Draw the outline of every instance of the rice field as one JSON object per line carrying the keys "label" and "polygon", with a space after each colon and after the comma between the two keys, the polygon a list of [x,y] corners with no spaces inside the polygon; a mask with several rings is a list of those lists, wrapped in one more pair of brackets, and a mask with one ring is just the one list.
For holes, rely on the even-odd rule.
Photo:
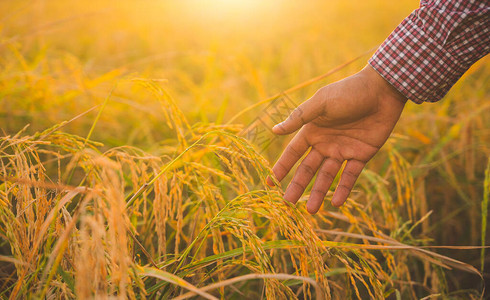
{"label": "rice field", "polygon": [[296,206],[283,201],[284,189],[265,184],[271,168],[291,137],[273,135],[269,128],[321,87],[357,72],[393,28],[419,4],[415,0],[383,1],[202,0],[168,1],[7,0],[0,3],[0,299],[466,299],[487,298],[490,266],[488,222],[488,204],[490,196],[490,61],[488,56],[474,65],[439,103],[419,105],[408,103],[391,137],[360,176],[346,204],[338,209],[329,204],[335,184],[317,215],[309,215],[305,209],[310,186]]}

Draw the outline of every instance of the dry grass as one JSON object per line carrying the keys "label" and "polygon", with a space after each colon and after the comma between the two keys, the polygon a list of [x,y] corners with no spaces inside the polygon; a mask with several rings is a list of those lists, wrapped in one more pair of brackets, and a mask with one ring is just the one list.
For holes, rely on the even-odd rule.
{"label": "dry grass", "polygon": [[[270,174],[270,158],[276,158],[286,140],[276,140],[273,145],[263,151],[239,134],[267,104],[278,96],[266,97],[279,91],[261,82],[265,72],[274,77],[271,67],[292,68],[298,74],[312,75],[301,79],[293,76],[276,85],[286,92],[277,94],[300,99],[317,86],[347,73],[361,63],[359,60],[327,73],[320,67],[295,66],[294,61],[304,56],[294,47],[281,54],[291,55],[291,61],[276,61],[274,53],[269,54],[268,40],[256,44],[265,53],[261,63],[238,54],[233,62],[246,78],[245,83],[229,74],[230,70],[208,57],[201,61],[199,55],[177,59],[168,65],[170,81],[144,78],[160,78],[160,69],[147,70],[140,75],[130,74],[130,68],[109,63],[108,72],[87,71],[80,44],[57,59],[43,43],[59,44],[58,36],[50,36],[43,31],[56,27],[57,22],[35,27],[29,34],[12,34],[13,28],[0,34],[0,125],[4,135],[0,139],[0,298],[112,298],[186,299],[198,295],[201,299],[391,299],[427,298],[477,299],[482,296],[482,273],[489,271],[484,245],[487,235],[490,135],[488,58],[473,67],[445,100],[432,106],[409,105],[390,141],[362,174],[348,203],[338,211],[326,204],[315,217],[306,213],[304,200],[296,208],[282,200],[282,190],[265,185],[265,178]],[[116,42],[88,44],[89,57],[108,58]],[[380,37],[364,37],[361,51],[347,52],[336,61],[347,61],[373,46],[365,46]],[[220,84],[231,77],[221,92],[234,100],[250,97],[257,100],[229,105],[220,93]],[[299,8],[290,3],[281,14],[295,16],[295,8],[313,13],[319,4]],[[348,11],[349,4],[332,3],[337,11]],[[62,5],[47,4],[53,12],[64,11]],[[376,26],[390,28],[392,21],[379,21]],[[239,51],[217,43],[217,55],[224,49]],[[309,50],[315,59],[322,60],[319,50]],[[240,27],[237,29],[247,39],[251,31]],[[143,47],[143,42],[128,43],[125,47]],[[85,39],[85,32],[75,28],[79,40]],[[124,1],[121,10],[125,11],[135,5]],[[15,26],[14,15],[2,21]],[[167,46],[149,38],[148,45]],[[186,46],[185,36],[173,38]],[[174,10],[178,5],[160,4]],[[62,19],[72,25],[74,19]],[[138,58],[132,64],[143,64]]]}

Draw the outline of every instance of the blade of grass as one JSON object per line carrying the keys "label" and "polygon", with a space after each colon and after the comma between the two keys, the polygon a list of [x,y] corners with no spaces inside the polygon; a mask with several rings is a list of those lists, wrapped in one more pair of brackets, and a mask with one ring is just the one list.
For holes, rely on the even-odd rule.
{"label": "blade of grass", "polygon": [[[479,246],[415,246],[407,245],[392,239],[371,237],[366,235],[330,230],[317,229],[318,232],[321,232],[334,235],[338,235],[361,239],[365,239],[391,245],[374,245],[364,244],[342,243],[326,241],[322,241],[327,245],[349,248],[349,247],[362,249],[383,250],[381,249],[392,250],[412,250],[424,253],[435,258],[441,259],[444,263],[439,265],[446,268],[452,267],[471,273],[473,273],[479,276],[483,279],[482,274],[477,269],[470,265],[465,263],[443,255],[424,249],[427,248],[439,248],[462,249],[479,249]],[[437,262],[433,261],[431,262],[435,263]]]}
{"label": "blade of grass", "polygon": [[115,83],[115,84],[102,104],[102,105],[99,111],[98,112],[96,117],[93,123],[85,140],[84,146],[88,141],[89,141],[94,129],[100,118],[108,102],[112,95],[118,84],[118,82]]}
{"label": "blade of grass", "polygon": [[[83,199],[81,203],[80,207],[73,216],[73,217],[70,223],[66,225],[66,228],[63,233],[59,238],[57,242],[50,255],[41,279],[42,284],[39,286],[44,287],[42,290],[39,298],[44,299],[47,293],[50,286],[49,284],[56,272],[66,249],[69,245],[69,238],[78,221],[80,216],[84,210],[86,205],[91,198],[91,194],[89,196]],[[58,207],[62,207],[67,201],[61,202]]]}
{"label": "blade of grass", "polygon": [[483,275],[485,260],[485,248],[486,240],[485,242],[486,236],[487,223],[488,211],[488,204],[490,196],[490,157],[489,159],[485,173],[484,188],[484,193],[483,200],[481,206],[482,219],[481,230],[481,243],[482,247],[481,252],[481,272]]}
{"label": "blade of grass", "polygon": [[141,267],[139,271],[139,275],[142,276],[153,277],[182,287],[192,292],[193,296],[196,294],[207,299],[216,300],[219,299],[201,289],[198,288],[181,278],[168,272],[163,271],[155,268],[149,267]]}
{"label": "blade of grass", "polygon": [[[300,280],[308,283],[312,285],[315,289],[316,295],[316,299],[323,300],[324,298],[324,293],[320,286],[316,281],[311,278],[303,276],[299,276],[287,274],[277,273],[279,274],[249,274],[232,278],[212,284],[211,284],[200,289],[200,291],[206,291],[219,288],[228,285],[233,284],[237,282],[255,279],[266,279],[289,280]],[[174,300],[183,300],[195,296],[196,292],[189,292],[173,299]]]}

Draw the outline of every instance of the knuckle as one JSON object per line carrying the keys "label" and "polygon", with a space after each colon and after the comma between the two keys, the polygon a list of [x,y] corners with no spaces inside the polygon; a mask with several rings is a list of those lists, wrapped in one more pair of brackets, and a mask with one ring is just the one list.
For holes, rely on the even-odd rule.
{"label": "knuckle", "polygon": [[315,96],[322,100],[326,98],[329,92],[329,86],[327,85],[328,86],[324,86],[317,90],[317,93],[316,91]]}
{"label": "knuckle", "polygon": [[288,118],[288,120],[298,122],[296,121],[300,121],[304,123],[303,114],[303,110],[300,105],[291,112]]}
{"label": "knuckle", "polygon": [[350,170],[344,170],[343,174],[348,177],[355,179],[358,177],[358,174],[354,172],[353,172]]}
{"label": "knuckle", "polygon": [[278,161],[275,166],[276,167],[280,169],[281,171],[288,172],[289,170],[283,162],[279,161]]}
{"label": "knuckle", "polygon": [[286,151],[292,154],[296,157],[300,157],[301,156],[299,152],[300,151],[297,151],[294,147],[289,144],[286,148],[285,151]]}
{"label": "knuckle", "polygon": [[292,112],[291,115],[294,116],[301,116],[303,114],[303,110],[302,110],[301,106],[296,107]]}
{"label": "knuckle", "polygon": [[315,188],[317,189],[312,189],[310,193],[310,195],[314,195],[315,194],[321,196],[323,198],[326,193],[326,191],[319,188]]}
{"label": "knuckle", "polygon": [[328,88],[328,86],[324,86],[320,88],[319,88],[316,93],[317,94],[320,96],[322,96],[327,92]]}
{"label": "knuckle", "polygon": [[290,187],[292,188],[296,187],[297,188],[301,188],[299,189],[304,190],[306,187],[302,184],[299,182],[295,181],[291,181],[290,183]]}
{"label": "knuckle", "polygon": [[332,172],[324,171],[320,171],[319,174],[320,175],[323,177],[324,177],[329,181],[333,181],[335,177],[336,176],[331,173]]}
{"label": "knuckle", "polygon": [[337,186],[337,190],[346,190],[344,191],[350,192],[350,191],[352,187],[345,184],[340,184]]}
{"label": "knuckle", "polygon": [[313,176],[315,173],[314,169],[309,165],[305,164],[301,164],[300,167],[302,172],[306,173],[308,175]]}

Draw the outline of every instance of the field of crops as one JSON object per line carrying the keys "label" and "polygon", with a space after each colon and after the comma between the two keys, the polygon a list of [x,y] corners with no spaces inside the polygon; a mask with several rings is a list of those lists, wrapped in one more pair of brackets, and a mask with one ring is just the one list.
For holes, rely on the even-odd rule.
{"label": "field of crops", "polygon": [[392,136],[360,176],[346,204],[338,209],[329,204],[333,192],[329,192],[318,214],[308,215],[305,206],[309,188],[295,207],[282,199],[290,174],[279,188],[265,184],[273,164],[292,137],[272,135],[270,128],[321,87],[359,71],[376,48],[402,19],[419,6],[416,0],[385,1],[199,0],[169,1],[8,0],[0,2],[0,299],[87,299],[92,298],[173,299],[481,299],[490,269],[487,223],[490,188],[490,63],[488,56],[474,65],[439,103],[418,105],[408,102]]}

